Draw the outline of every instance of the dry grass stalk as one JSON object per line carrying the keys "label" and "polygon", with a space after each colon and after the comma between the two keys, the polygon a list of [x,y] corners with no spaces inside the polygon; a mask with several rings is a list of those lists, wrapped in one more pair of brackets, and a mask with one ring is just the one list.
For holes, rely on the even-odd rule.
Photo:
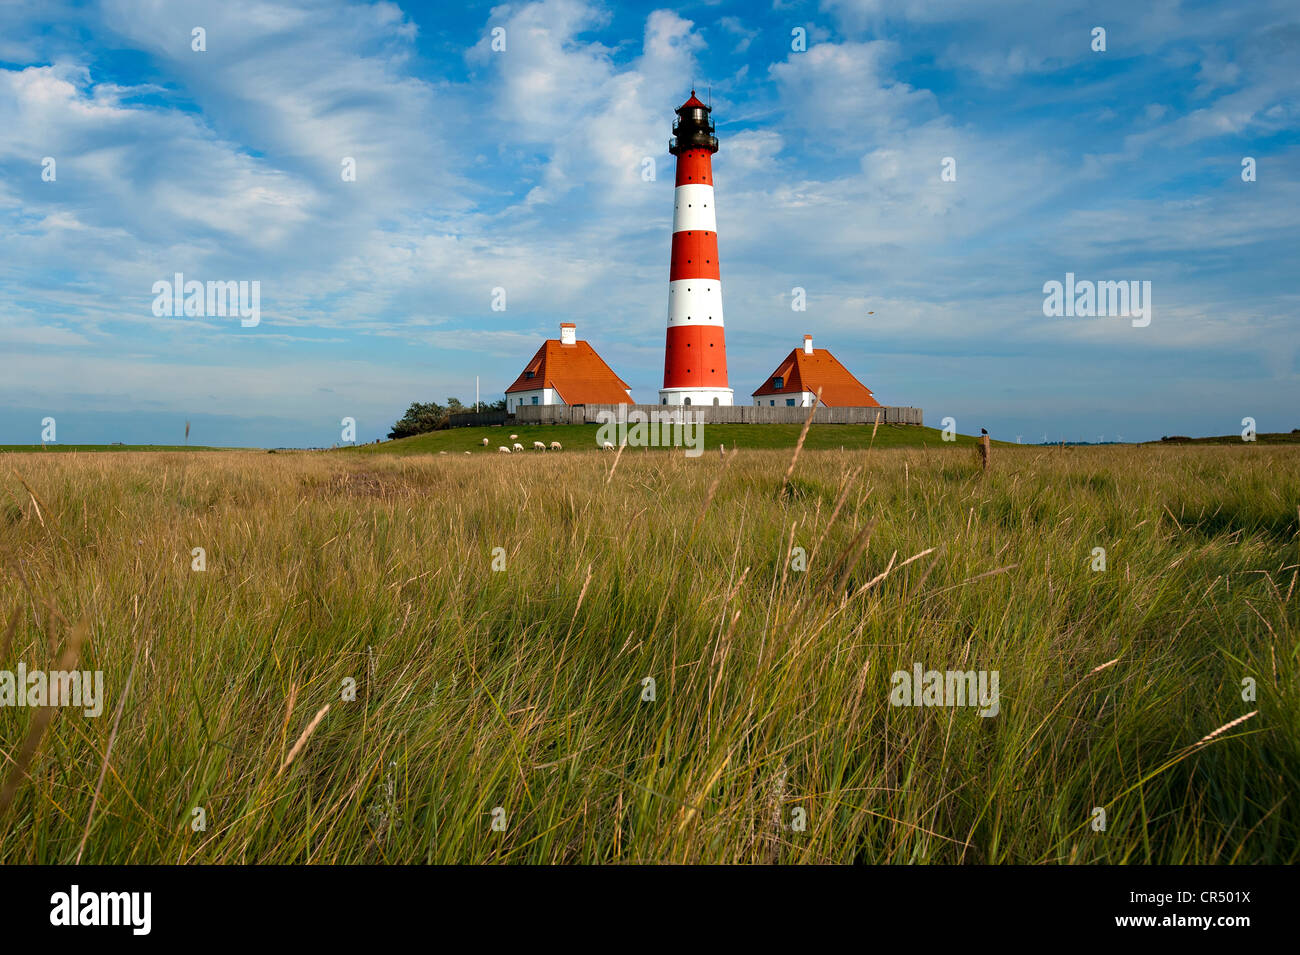
{"label": "dry grass stalk", "polygon": [[612,480],[612,478],[618,466],[623,451],[626,446],[626,442],[622,442],[617,449],[615,457],[608,474],[606,484],[608,485]]}
{"label": "dry grass stalk", "polygon": [[287,737],[288,727],[295,705],[298,688],[297,682],[292,682],[290,688],[280,735],[281,741],[281,754],[284,751],[284,747],[287,743]]}
{"label": "dry grass stalk", "polygon": [[42,513],[42,508],[39,500],[34,491],[21,476],[16,470],[10,469],[15,476],[27,491],[32,502],[34,509],[42,528],[44,528],[45,524]]}
{"label": "dry grass stalk", "polygon": [[280,776],[294,761],[298,755],[305,746],[307,741],[330,708],[330,704],[326,703],[317,713],[295,743],[276,775]]}
{"label": "dry grass stalk", "polygon": [[1258,709],[1242,716],[1227,723],[1203,737],[1194,745],[1198,747],[1206,743],[1227,731],[1245,722],[1255,716],[1258,712]]}
{"label": "dry grass stalk", "polygon": [[580,610],[582,605],[593,575],[593,566],[589,564],[587,570],[586,577],[582,586],[575,608],[573,617],[571,620],[570,628],[576,622],[576,618]]}

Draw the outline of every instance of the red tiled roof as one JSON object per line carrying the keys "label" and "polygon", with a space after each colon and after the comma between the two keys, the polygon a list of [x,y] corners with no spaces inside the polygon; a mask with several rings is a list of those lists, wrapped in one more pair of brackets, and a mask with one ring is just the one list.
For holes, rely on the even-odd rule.
{"label": "red tiled roof", "polygon": [[580,340],[572,345],[565,345],[558,339],[550,339],[544,343],[506,393],[537,390],[544,388],[554,389],[566,404],[632,404],[627,384],[615,374],[586,341]]}
{"label": "red tiled roof", "polygon": [[[818,387],[822,387],[821,404],[833,407],[880,407],[869,388],[863,385],[826,349],[814,349],[811,355],[805,353],[803,348],[795,348],[752,396],[791,396],[805,391],[816,394]],[[784,378],[783,387],[779,390],[773,387],[773,378]]]}

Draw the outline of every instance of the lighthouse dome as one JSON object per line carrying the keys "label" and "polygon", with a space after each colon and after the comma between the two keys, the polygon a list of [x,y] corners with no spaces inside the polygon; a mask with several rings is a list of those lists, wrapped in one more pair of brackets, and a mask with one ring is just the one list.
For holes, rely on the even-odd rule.
{"label": "lighthouse dome", "polygon": [[675,111],[679,113],[685,110],[690,109],[703,109],[707,111],[712,110],[697,98],[695,90],[692,90],[690,98],[680,107]]}
{"label": "lighthouse dome", "polygon": [[670,141],[669,152],[679,156],[682,150],[707,148],[711,154],[718,151],[718,141],[714,134],[714,126],[709,117],[712,108],[699,101],[693,89],[690,98],[680,107],[675,110],[678,118],[673,125],[674,140]]}

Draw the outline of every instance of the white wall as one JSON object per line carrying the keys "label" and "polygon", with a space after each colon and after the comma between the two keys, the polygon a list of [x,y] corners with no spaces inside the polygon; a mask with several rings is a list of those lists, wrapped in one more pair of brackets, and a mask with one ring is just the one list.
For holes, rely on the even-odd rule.
{"label": "white wall", "polygon": [[533,396],[538,398],[537,405],[563,405],[564,403],[554,389],[545,388],[522,392],[517,392],[506,395],[507,403],[507,412],[513,413],[519,405],[533,405]]}
{"label": "white wall", "polygon": [[790,397],[795,399],[795,407],[811,407],[815,398],[815,393],[805,392],[761,396],[754,399],[755,406],[772,407],[788,407],[787,401]]}
{"label": "white wall", "polygon": [[711,388],[694,389],[690,388],[673,388],[671,389],[659,389],[660,405],[684,405],[688,397],[691,405],[697,407],[712,407],[716,398],[719,406],[728,407],[732,406],[734,397],[733,389]]}

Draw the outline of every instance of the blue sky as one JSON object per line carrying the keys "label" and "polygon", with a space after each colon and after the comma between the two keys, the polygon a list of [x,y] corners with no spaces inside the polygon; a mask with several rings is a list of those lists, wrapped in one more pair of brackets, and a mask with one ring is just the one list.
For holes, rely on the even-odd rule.
{"label": "blue sky", "polygon": [[[887,404],[920,405],[932,425],[951,415],[960,429],[1027,441],[1237,433],[1247,415],[1264,431],[1300,428],[1300,331],[1295,283],[1300,271],[1300,10],[1292,0],[1233,3],[880,0],[684,4],[674,7],[561,0],[508,4],[18,0],[0,8],[0,444],[39,442],[42,417],[56,417],[59,442],[178,442],[189,419],[194,444],[332,445],[349,415],[363,441],[382,436],[410,402],[481,395],[497,399],[543,340],[569,319],[646,402],[661,384],[674,174],[667,146],[673,113],[694,84],[712,99],[721,144],[715,174],[731,385],[745,400],[806,332],[834,353]],[[1120,317],[1045,317],[1043,285],[1069,272],[1082,279],[1151,281],[1153,320],[1143,329]],[[152,286],[179,271],[191,279],[260,281],[261,324],[247,329],[230,317],[155,317]],[[342,181],[342,157],[356,159],[356,182]],[[806,289],[807,311],[791,311],[793,288]],[[1242,181],[1242,157],[1255,158],[1256,181]],[[506,311],[491,310],[493,288],[506,289]],[[491,49],[492,28],[505,28],[505,51]],[[956,181],[942,181],[944,157],[956,160]],[[1093,28],[1105,28],[1106,52],[1093,51]],[[193,28],[206,30],[206,51],[192,50]],[[643,179],[644,157],[656,159],[656,179]],[[55,181],[42,179],[45,157],[55,159]],[[793,50],[795,28],[806,30],[806,50]]]}

